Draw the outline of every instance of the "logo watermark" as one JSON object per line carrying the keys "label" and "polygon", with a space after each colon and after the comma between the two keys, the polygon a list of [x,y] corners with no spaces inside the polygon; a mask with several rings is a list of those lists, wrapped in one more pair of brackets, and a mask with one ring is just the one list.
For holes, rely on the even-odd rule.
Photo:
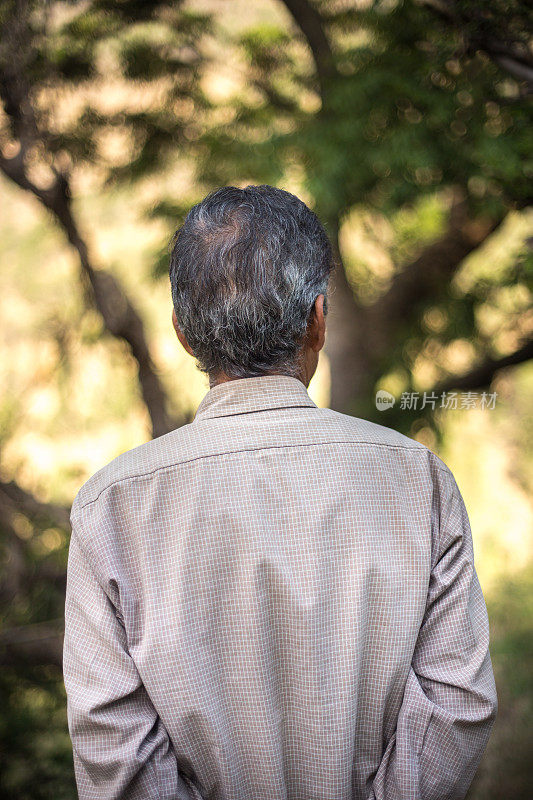
{"label": "logo watermark", "polygon": [[[451,410],[456,409],[495,409],[497,393],[477,392],[470,391],[461,393],[449,391],[438,394],[434,392],[403,392],[400,397],[399,410],[422,410],[426,408],[433,410],[439,408]],[[376,408],[381,411],[387,410],[395,405],[396,399],[392,394],[384,390],[380,390],[376,393],[375,402]]]}
{"label": "logo watermark", "polygon": [[376,394],[375,403],[378,410],[385,410],[395,405],[395,399],[392,394],[384,390],[379,390]]}

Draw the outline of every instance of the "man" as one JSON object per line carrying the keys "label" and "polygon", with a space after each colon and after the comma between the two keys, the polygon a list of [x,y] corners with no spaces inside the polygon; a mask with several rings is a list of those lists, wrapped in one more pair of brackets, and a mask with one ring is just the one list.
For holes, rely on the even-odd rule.
{"label": "man", "polygon": [[320,407],[306,393],[325,339],[328,283],[334,266],[330,243],[317,217],[294,195],[268,186],[219,189],[193,208],[175,238],[170,266],[176,336],[211,381],[193,422],[118,457],[84,484],[73,505],[67,588],[64,670],[75,770],[80,799],[331,800],[449,800],[465,797],[487,742],[497,710],[486,607],[474,565],[472,537],[463,500],[451,471],[428,448],[388,428]]}

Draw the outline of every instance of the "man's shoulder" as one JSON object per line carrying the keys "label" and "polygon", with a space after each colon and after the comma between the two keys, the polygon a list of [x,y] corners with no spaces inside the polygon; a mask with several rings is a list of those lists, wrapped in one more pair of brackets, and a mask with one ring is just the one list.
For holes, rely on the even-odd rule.
{"label": "man's shoulder", "polygon": [[[92,475],[82,486],[76,495],[72,508],[72,518],[82,514],[83,510],[96,503],[101,496],[113,486],[129,484],[133,481],[146,479],[162,470],[174,468],[182,462],[213,453],[217,450],[207,429],[200,426],[189,423],[167,434],[146,442],[119,455]],[[389,427],[360,418],[338,412],[324,407],[320,412],[322,419],[317,428],[326,440],[359,443],[366,448],[373,448],[381,454],[393,452],[402,453],[417,460],[426,457],[428,469],[448,470],[444,462],[423,444]],[[302,434],[302,443],[313,438],[319,431],[313,425],[308,434]],[[268,446],[271,436],[263,443]]]}
{"label": "man's shoulder", "polygon": [[376,450],[383,454],[393,451],[403,453],[419,462],[422,460],[430,474],[437,475],[444,472],[447,476],[451,476],[451,471],[444,461],[426,445],[394,429],[369,420],[341,413],[328,408],[322,410],[335,425],[343,437],[346,435],[349,439]]}
{"label": "man's shoulder", "polygon": [[361,418],[338,412],[328,408],[324,410],[330,419],[336,423],[341,431],[353,435],[354,439],[363,443],[373,444],[379,446],[402,448],[422,452],[430,452],[425,445],[392,428]]}
{"label": "man's shoulder", "polygon": [[72,506],[71,517],[78,515],[88,506],[96,502],[103,493],[114,485],[137,478],[147,477],[162,469],[170,467],[180,460],[184,445],[190,436],[191,424],[187,424],[166,434],[146,442],[120,454],[92,475],[80,488],[75,498]]}

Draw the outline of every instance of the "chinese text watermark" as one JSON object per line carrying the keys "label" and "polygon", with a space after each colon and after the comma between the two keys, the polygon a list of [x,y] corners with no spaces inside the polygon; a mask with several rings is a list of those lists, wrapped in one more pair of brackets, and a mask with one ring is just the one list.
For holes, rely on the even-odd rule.
{"label": "chinese text watermark", "polygon": [[[399,402],[399,409],[404,410],[422,410],[428,408],[434,410],[438,408],[450,410],[455,409],[494,409],[496,404],[497,392],[457,392],[451,391],[438,393],[432,392],[402,392]],[[378,410],[382,411],[394,406],[396,402],[395,396],[384,390],[379,390],[376,394],[375,403]]]}

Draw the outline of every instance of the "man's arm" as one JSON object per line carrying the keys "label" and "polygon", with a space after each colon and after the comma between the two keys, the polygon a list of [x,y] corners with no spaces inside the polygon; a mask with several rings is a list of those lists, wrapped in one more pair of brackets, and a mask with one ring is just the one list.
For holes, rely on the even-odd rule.
{"label": "man's arm", "polygon": [[166,731],[146,692],[133,661],[128,652],[125,629],[117,617],[115,608],[100,584],[73,525],[68,558],[63,661],[64,680],[67,694],[68,725],[73,747],[75,774],[80,800],[150,800],[189,800],[190,796],[178,774],[176,759]]}
{"label": "man's arm", "polygon": [[485,749],[497,712],[497,696],[489,649],[489,627],[486,606],[475,568],[471,529],[463,500],[452,473],[437,466],[440,489],[435,520],[438,529],[436,553],[433,560],[426,610],[415,649],[395,732],[390,741],[374,779],[370,800],[461,800],[465,797]]}

